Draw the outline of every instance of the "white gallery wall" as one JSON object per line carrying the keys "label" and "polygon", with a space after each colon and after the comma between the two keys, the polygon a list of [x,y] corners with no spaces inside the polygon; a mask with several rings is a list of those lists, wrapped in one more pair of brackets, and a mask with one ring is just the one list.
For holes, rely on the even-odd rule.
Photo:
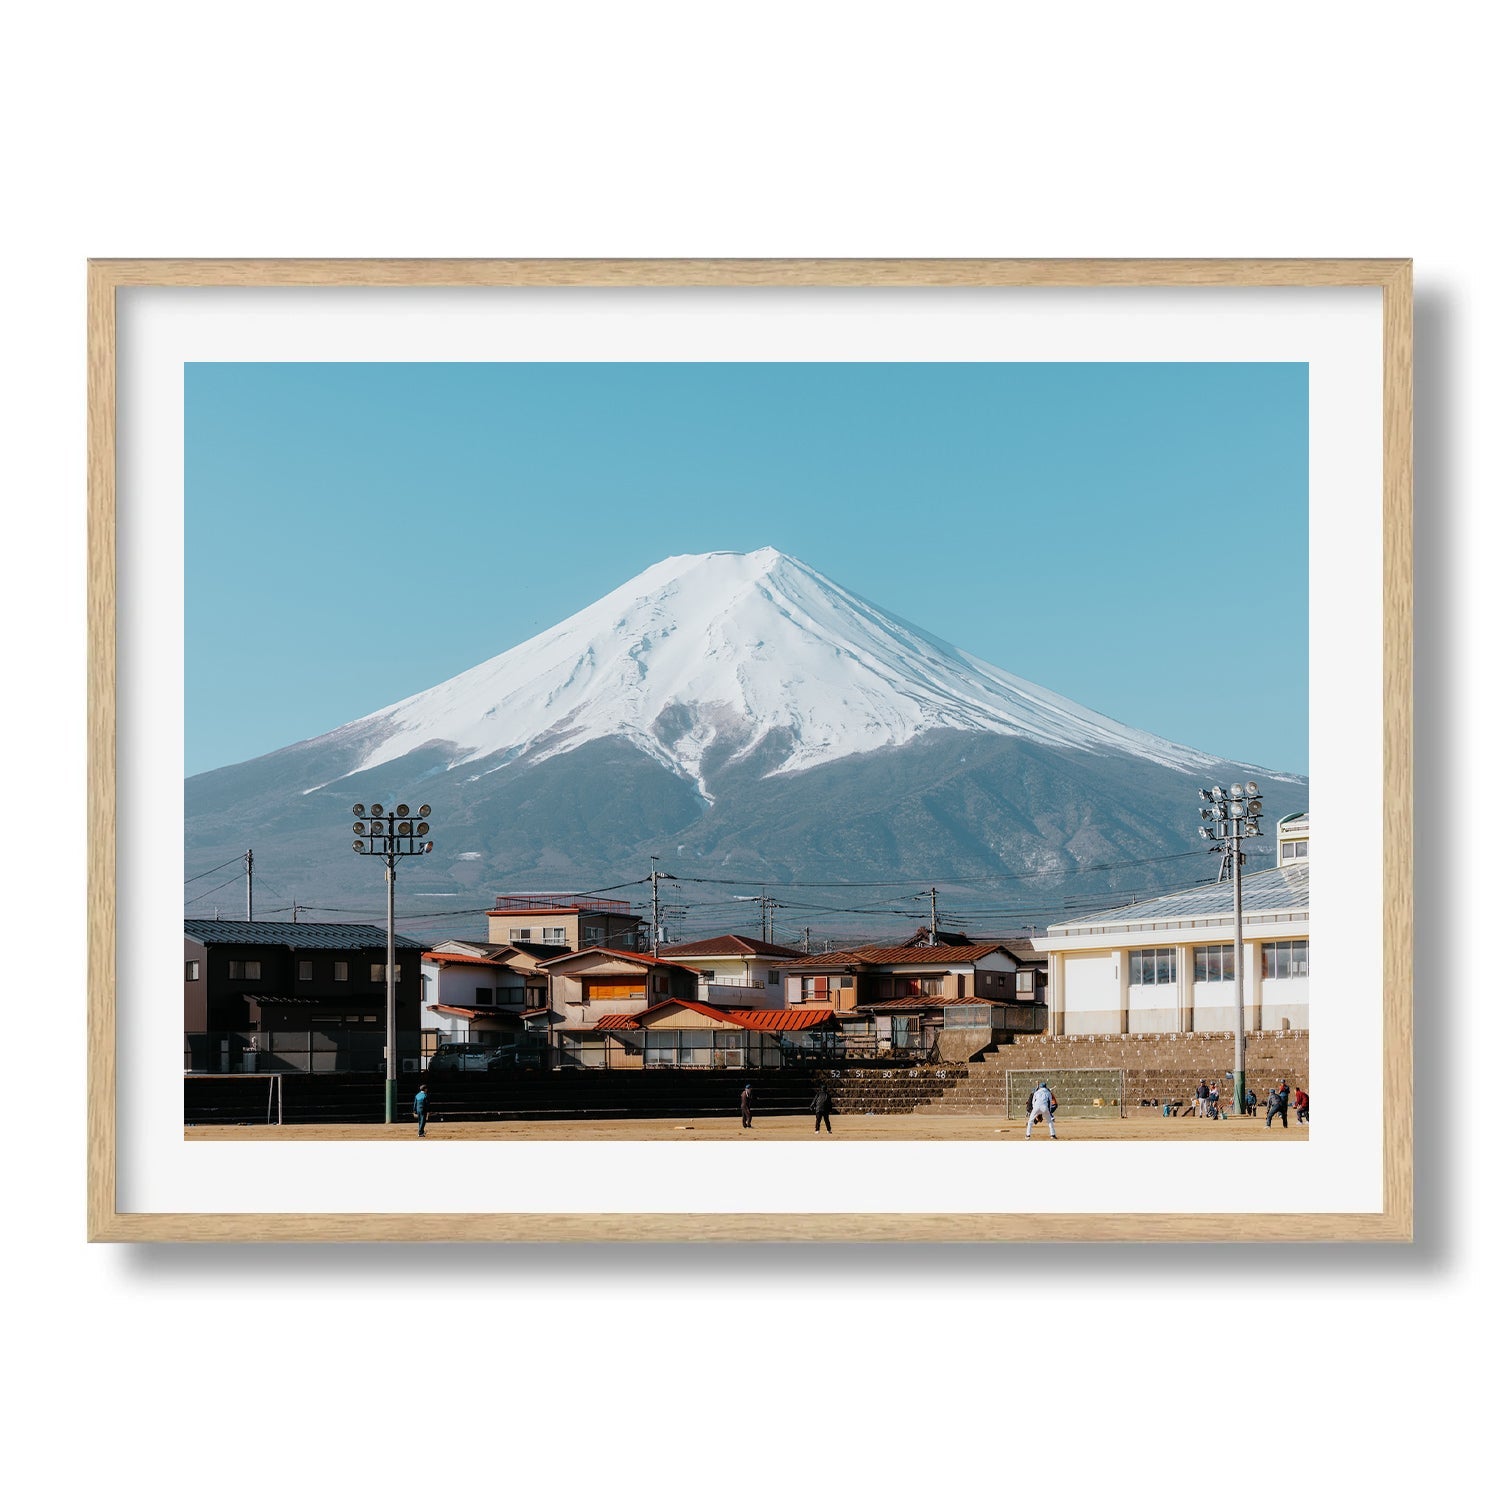
{"label": "white gallery wall", "polygon": [[[1494,1303],[1487,1263],[1497,1227],[1491,1138],[1436,1110],[1418,1117],[1418,1242],[1413,1248],[1341,1247],[127,1247],[84,1244],[84,258],[94,256],[642,255],[1415,256],[1418,324],[1418,1106],[1461,1072],[1487,986],[1460,980],[1453,959],[1494,895],[1481,840],[1462,837],[1457,800],[1486,779],[1488,644],[1497,636],[1487,559],[1495,557],[1496,286],[1487,250],[1491,64],[1457,4],[1348,10],[1272,3],[1249,14],[1190,5],[1037,7],[783,3],[754,6],[287,5],[219,9],[145,1],[132,7],[36,6],[8,19],[0,358],[6,732],[0,739],[11,817],[4,908],[26,1015],[47,1014],[47,1049],[12,1052],[5,1085],[12,1439],[3,1458],[15,1492],[85,1494],[126,1477],[163,1496],[213,1494],[451,1493],[479,1482],[563,1495],[649,1486],[654,1495],[973,1492],[1044,1481],[1050,1494],[1159,1474],[1161,1429],[1137,1421],[1129,1390],[1172,1369],[1171,1466],[1196,1485],[1384,1495],[1417,1486],[1433,1469],[1418,1434],[1447,1433],[1443,1467],[1477,1445],[1480,1380],[1406,1380],[1397,1437],[1350,1443],[1407,1368],[1454,1371]],[[882,1384],[913,1400],[1000,1389],[1026,1443],[963,1442],[936,1460],[913,1423],[859,1393]],[[670,1452],[639,1440],[651,1397],[672,1402]],[[1196,1377],[1219,1367],[1253,1383],[1264,1419],[1247,1430],[1234,1384]],[[570,1417],[511,1443],[563,1398]],[[756,1420],[748,1442],[727,1417],[738,1409]],[[300,1417],[262,1426],[267,1401]],[[436,1387],[481,1398],[447,1408]]]}

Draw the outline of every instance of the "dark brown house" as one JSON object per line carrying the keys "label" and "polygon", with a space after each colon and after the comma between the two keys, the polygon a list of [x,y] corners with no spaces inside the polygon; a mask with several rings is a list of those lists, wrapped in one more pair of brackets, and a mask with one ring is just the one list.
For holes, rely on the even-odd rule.
{"label": "dark brown house", "polygon": [[[244,1053],[298,1054],[307,1067],[335,1070],[348,1066],[373,1067],[372,1057],[382,1056],[385,1031],[387,932],[371,924],[266,922],[189,919],[185,921],[184,1018],[187,1068],[196,1071],[241,1071]],[[396,1027],[398,1035],[418,1038],[412,1050],[420,1054],[423,944],[396,935]],[[347,1038],[363,1036],[366,1044],[351,1048]]]}

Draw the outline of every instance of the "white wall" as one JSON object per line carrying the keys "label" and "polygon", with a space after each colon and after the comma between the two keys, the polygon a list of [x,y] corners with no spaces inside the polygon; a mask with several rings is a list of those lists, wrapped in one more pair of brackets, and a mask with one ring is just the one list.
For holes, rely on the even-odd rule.
{"label": "white wall", "polygon": [[1118,974],[1118,965],[1114,953],[1084,954],[1071,953],[1064,955],[1064,1026],[1067,1034],[1086,1034],[1106,1029],[1116,1029],[1121,1005],[1121,989]]}
{"label": "white wall", "polygon": [[[3,249],[5,555],[22,560],[4,593],[6,698],[48,729],[44,761],[32,735],[5,736],[5,784],[52,790],[46,838],[4,877],[14,931],[42,934],[85,911],[83,261],[89,254],[469,254],[1416,255],[1419,292],[1418,784],[1424,983],[1441,1003],[1419,1018],[1418,1083],[1460,1076],[1460,1038],[1483,1034],[1486,994],[1454,968],[1493,899],[1485,840],[1459,838],[1458,801],[1487,779],[1486,655],[1500,631],[1487,579],[1500,548],[1490,414],[1499,406],[1489,202],[1493,62],[1469,6],[1325,7],[1048,7],[764,5],[753,14],[686,5],[557,8],[447,5],[396,15],[272,1],[251,11],[142,1],[129,9],[23,6],[6,25],[12,71],[2,98],[13,225]],[[535,1390],[574,1391],[585,1347],[590,1383],[612,1390],[672,1389],[673,1459],[649,1469],[660,1500],[701,1493],[707,1474],[729,1500],[765,1492],[766,1474],[725,1464],[724,1379],[752,1392],[785,1388],[786,1341],[733,1336],[751,1307],[774,1306],[782,1323],[841,1327],[836,1362],[848,1370],[927,1369],[936,1325],[964,1330],[943,1350],[945,1384],[992,1382],[998,1349],[1138,1349],[1150,1368],[1208,1343],[1251,1346],[1249,1385],[1269,1407],[1246,1458],[1244,1401],[1187,1372],[1170,1387],[1172,1465],[1219,1487],[1283,1482],[1310,1496],[1405,1494],[1430,1486],[1432,1469],[1486,1471],[1485,1381],[1407,1380],[1399,1436],[1354,1444],[1339,1438],[1388,1405],[1393,1370],[1466,1368],[1500,1230],[1489,1139],[1431,1112],[1418,1134],[1420,1241],[1416,1247],[1146,1246],[86,1246],[82,1221],[84,952],[80,941],[58,957],[59,1069],[46,1124],[7,1157],[8,1196],[25,1207],[9,1336],[26,1369],[11,1402],[13,1483],[32,1493],[97,1493],[139,1473],[163,1496],[185,1494],[207,1472],[222,1496],[448,1492],[494,1475],[494,1447],[428,1416],[383,1443],[377,1396],[423,1368],[421,1344],[447,1302],[496,1330]],[[319,1351],[317,1419],[279,1424],[272,1463],[251,1425],[225,1421],[222,1382],[202,1379],[205,1329],[252,1329],[268,1307],[281,1327],[340,1326],[340,1341]],[[1051,1488],[1095,1494],[1099,1471],[1145,1473],[1163,1430],[1119,1391],[1085,1393],[1089,1441],[1078,1443],[1080,1403],[1033,1391],[1024,1421]],[[820,1424],[800,1422],[777,1433],[778,1462],[801,1490],[911,1496],[931,1488],[932,1450],[924,1442],[829,1444]],[[566,1470],[522,1467],[527,1485],[576,1495],[619,1490],[622,1443],[594,1433],[568,1446]],[[232,1369],[240,1389],[285,1385],[287,1339],[234,1332]],[[442,1379],[454,1389],[493,1386],[494,1339],[477,1336],[442,1349]],[[990,1493],[997,1453],[980,1443],[944,1452],[944,1489]],[[761,545],[753,511],[705,501],[710,545]],[[1016,620],[1017,670],[1040,678],[1047,665],[1046,608]],[[808,560],[857,588],[859,537]],[[1301,1372],[1264,1373],[1262,1330],[1274,1324]],[[631,576],[633,515],[622,515],[615,581]],[[922,1315],[869,1317],[871,1307],[910,1307],[919,1286]],[[649,1338],[633,1309],[658,1307]]]}

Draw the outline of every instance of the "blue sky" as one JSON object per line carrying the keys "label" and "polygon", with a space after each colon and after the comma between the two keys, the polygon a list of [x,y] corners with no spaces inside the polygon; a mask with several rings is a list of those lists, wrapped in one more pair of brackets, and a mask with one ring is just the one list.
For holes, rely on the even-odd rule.
{"label": "blue sky", "polygon": [[[311,737],[439,682],[540,632],[669,554],[776,546],[888,610],[1005,669],[1131,725],[1242,763],[1307,771],[1307,373],[1305,364],[259,364],[192,364],[186,367],[186,769],[190,775]],[[1221,688],[1227,660],[1248,660],[1248,692]]]}

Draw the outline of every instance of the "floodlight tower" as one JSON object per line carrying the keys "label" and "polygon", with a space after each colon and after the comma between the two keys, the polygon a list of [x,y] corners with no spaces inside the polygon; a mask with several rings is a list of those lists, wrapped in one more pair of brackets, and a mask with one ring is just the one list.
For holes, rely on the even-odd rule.
{"label": "floodlight tower", "polygon": [[386,1067],[385,1122],[394,1124],[396,1100],[395,947],[394,916],[395,868],[398,859],[430,853],[434,846],[426,837],[430,829],[426,820],[432,811],[428,804],[421,805],[413,818],[410,806],[400,802],[389,814],[381,803],[374,803],[367,809],[363,803],[355,803],[352,809],[355,819],[353,848],[357,854],[381,857],[386,865],[387,898],[386,1021]]}
{"label": "floodlight tower", "polygon": [[1244,1114],[1245,1068],[1242,880],[1241,869],[1245,856],[1240,845],[1244,838],[1260,836],[1259,821],[1262,805],[1257,784],[1253,781],[1232,784],[1227,793],[1219,786],[1200,790],[1200,797],[1207,805],[1199,809],[1203,822],[1198,832],[1205,841],[1212,840],[1211,849],[1222,855],[1219,879],[1231,874],[1233,885],[1235,1014],[1234,1089],[1234,1108],[1237,1115]]}

